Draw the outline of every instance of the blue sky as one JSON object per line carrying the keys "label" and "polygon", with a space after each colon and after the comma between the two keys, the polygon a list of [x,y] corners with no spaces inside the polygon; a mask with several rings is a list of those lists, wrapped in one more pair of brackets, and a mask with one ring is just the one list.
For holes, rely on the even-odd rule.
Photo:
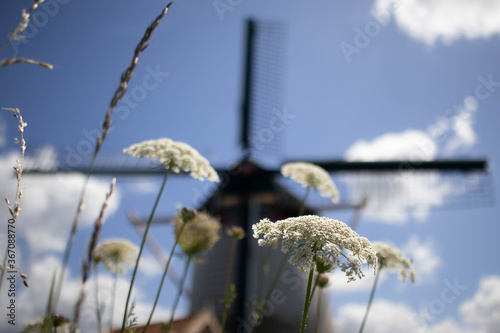
{"label": "blue sky", "polygon": [[[488,158],[491,189],[498,190],[500,77],[500,1],[415,1],[404,5],[395,0],[372,0],[353,3],[334,1],[221,1],[233,9],[218,14],[213,2],[175,2],[152,38],[150,47],[144,52],[129,87],[129,93],[115,114],[114,128],[103,146],[103,153],[116,154],[129,145],[143,140],[167,137],[191,144],[215,166],[225,168],[241,155],[238,145],[245,19],[249,17],[283,23],[286,30],[284,65],[283,103],[275,108],[294,116],[279,137],[281,151],[275,160],[319,159],[378,160],[391,159]],[[498,262],[499,209],[497,204],[473,209],[436,209],[454,190],[446,180],[432,176],[423,181],[406,178],[391,193],[372,198],[357,231],[370,239],[391,242],[416,260],[417,284],[399,283],[393,273],[381,282],[366,332],[493,332],[500,322],[500,266]],[[19,64],[0,68],[0,107],[19,107],[28,125],[25,135],[29,150],[68,161],[75,157],[88,157],[93,133],[99,129],[109,102],[144,30],[165,6],[165,2],[122,0],[90,3],[72,0],[52,0],[36,10],[22,42],[11,44],[0,54],[0,59],[17,56],[53,63],[53,71],[34,65]],[[43,312],[46,290],[54,267],[58,262],[76,202],[81,176],[27,177],[23,178],[24,198],[18,238],[23,265],[30,275],[30,289],[20,292],[20,324]],[[125,214],[135,209],[142,215],[148,214],[160,179],[119,179],[102,237],[124,237],[138,243],[138,236],[128,223]],[[361,320],[372,280],[368,276],[357,284],[332,286],[329,293],[335,322],[342,332],[356,332]],[[93,178],[73,257],[68,285],[78,288],[79,258],[109,182],[108,178]],[[2,193],[11,197],[16,189],[9,173],[18,153],[12,139],[17,136],[15,120],[5,111],[0,114],[0,156]],[[198,192],[206,192],[209,185],[184,178],[170,179],[158,215],[173,214],[177,203],[191,206]],[[160,269],[148,252],[138,288],[141,312],[145,313],[152,299],[148,284],[156,285]],[[19,22],[22,9],[31,6],[31,1],[3,1],[0,16],[0,33],[7,36]],[[337,179],[345,201],[359,198],[351,180]],[[464,287],[451,302],[441,300],[451,282]],[[409,205],[401,200],[411,184],[412,194],[425,197]],[[352,212],[328,212],[324,215],[346,221]],[[170,230],[157,229],[158,236],[168,248]],[[70,308],[73,294],[67,293],[60,302]],[[167,313],[171,303],[165,301],[158,310],[159,315]],[[387,308],[397,311],[397,320],[387,320]],[[103,285],[112,282],[103,275]],[[416,319],[425,317],[425,327]],[[367,179],[366,186],[378,180]],[[187,302],[180,303],[185,312]]]}

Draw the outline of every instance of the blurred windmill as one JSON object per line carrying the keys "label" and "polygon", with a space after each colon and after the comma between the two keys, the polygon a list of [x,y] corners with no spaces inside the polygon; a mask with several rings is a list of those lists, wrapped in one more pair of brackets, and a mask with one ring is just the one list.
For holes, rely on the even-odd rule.
{"label": "blurred windmill", "polygon": [[[241,160],[230,168],[217,170],[223,181],[197,209],[204,209],[213,214],[220,216],[223,225],[241,225],[251,236],[251,225],[264,217],[275,220],[297,215],[303,189],[283,180],[277,168],[264,168],[262,163],[279,157],[279,131],[273,130],[286,123],[281,94],[283,85],[284,29],[281,24],[248,20],[246,30],[246,46],[240,143],[242,152]],[[396,195],[399,202],[414,202],[421,200],[430,208],[460,208],[490,205],[492,200],[492,192],[489,185],[486,160],[350,162],[338,160],[334,161],[310,161],[329,171],[337,184],[343,199],[339,205],[328,204],[317,196],[308,201],[306,213],[313,214],[327,210],[352,210],[351,226],[355,228],[359,222],[362,211],[374,202],[389,203]],[[262,291],[262,264],[267,260],[271,261],[270,277],[276,272],[276,262],[280,261],[279,251],[272,253],[260,248],[247,237],[238,244],[236,263],[231,274],[236,284],[238,296],[228,323],[228,332],[248,332],[249,313],[248,306]],[[197,313],[207,305],[212,305],[220,319],[225,267],[231,241],[223,238],[212,251],[205,265],[197,266],[194,276],[193,289],[189,294],[191,298],[191,313]],[[304,293],[295,289],[305,287],[297,270],[286,270],[276,288],[283,292],[284,304],[270,304],[266,319],[256,332],[287,332],[295,330],[300,325],[302,297]],[[98,175],[161,175],[162,171],[146,160],[134,159],[124,155],[116,156],[103,156],[96,163],[93,174]],[[39,165],[44,161],[32,159],[33,164],[25,166],[25,173],[83,172],[87,170],[85,164],[69,167],[62,164],[47,168]],[[422,183],[430,190],[441,188],[439,206],[428,201],[428,193],[421,196]],[[167,257],[150,233],[148,245],[161,264]],[[130,219],[140,233],[144,222],[137,216],[131,214]],[[332,332],[331,321],[324,315],[321,332]],[[153,223],[169,223],[170,218],[157,218]],[[310,317],[314,318],[315,306],[313,301]],[[173,270],[169,277],[175,282],[177,278]],[[314,328],[314,323],[310,323],[309,327]]]}

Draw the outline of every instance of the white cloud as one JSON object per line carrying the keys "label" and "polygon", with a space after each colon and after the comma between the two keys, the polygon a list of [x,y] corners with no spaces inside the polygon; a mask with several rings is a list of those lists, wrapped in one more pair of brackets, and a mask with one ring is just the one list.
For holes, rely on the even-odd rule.
{"label": "white cloud", "polygon": [[143,194],[154,194],[158,193],[159,189],[159,185],[157,181],[151,179],[151,177],[138,177],[134,183],[128,185],[129,188],[130,186],[130,191],[133,191],[134,193]]}
{"label": "white cloud", "polygon": [[370,174],[360,174],[352,178],[347,177],[339,180],[347,183],[348,195],[353,202],[359,202],[364,196],[368,198],[367,214],[380,221],[391,224],[403,224],[411,217],[420,220],[424,220],[432,208],[442,206],[449,194],[460,195],[453,188],[452,184],[441,177],[439,173],[433,173],[428,171],[420,173],[412,172],[413,166],[422,161],[431,161],[440,156],[448,156],[469,150],[477,141],[477,136],[473,127],[475,112],[479,109],[476,99],[470,96],[466,96],[462,104],[445,111],[441,117],[425,131],[414,129],[409,129],[399,133],[385,133],[371,140],[361,139],[352,144],[345,153],[345,159],[349,161],[383,161],[398,160],[402,161],[399,170],[390,173]]}
{"label": "white cloud", "polygon": [[[104,331],[109,326],[110,312],[113,296],[113,290],[114,278],[110,275],[100,273],[98,282],[99,292],[98,298],[100,303],[105,306],[102,315],[102,326]],[[82,307],[81,318],[79,326],[87,332],[96,332],[95,299],[95,284],[92,278],[88,283],[86,287],[88,298]],[[118,277],[112,318],[114,328],[121,327],[123,318],[124,308],[129,287],[130,281],[130,277]],[[146,293],[135,285],[132,295],[132,300],[136,300],[134,313],[138,321],[138,325],[144,325],[148,320],[153,304],[144,301]],[[156,306],[152,322],[165,321],[170,315],[171,311],[160,305]]]}
{"label": "white cloud", "polygon": [[160,275],[163,271],[161,267],[156,258],[150,255],[142,255],[140,260],[139,267],[140,272],[148,277],[154,277]]}
{"label": "white cloud", "polygon": [[[23,269],[22,272],[28,275],[29,288],[26,288],[19,283],[17,287],[17,305],[18,303],[16,318],[16,331],[25,324],[41,316],[45,313],[52,278],[54,271],[59,265],[59,260],[53,256],[47,256],[37,260],[31,267]],[[68,310],[63,314],[72,318],[72,312],[74,306],[79,285],[76,280],[66,280],[64,289],[61,294],[60,301],[61,308]],[[9,332],[9,325],[4,321],[0,321],[0,330],[3,332]],[[2,302],[8,301],[7,297],[2,297]],[[20,280],[19,275],[16,279]]]}
{"label": "white cloud", "polygon": [[[329,275],[330,285],[329,287],[325,289],[328,293],[338,294],[339,293],[354,293],[361,292],[366,293],[371,291],[374,281],[375,275],[371,269],[370,270],[365,266],[363,270],[365,277],[356,280],[348,283],[344,272],[337,270]],[[383,284],[386,279],[386,274],[379,276],[378,286],[379,285]]]}
{"label": "white cloud", "polygon": [[428,134],[422,131],[410,129],[400,133],[385,133],[371,141],[359,140],[349,147],[345,154],[346,161],[384,161],[397,160],[410,162],[401,165],[400,171],[375,175],[371,174],[361,175],[353,179],[347,179],[349,195],[354,202],[360,201],[364,197],[368,198],[366,213],[373,218],[391,224],[401,224],[406,222],[411,215],[420,221],[426,218],[430,209],[436,205],[440,205],[444,197],[450,190],[448,186],[443,186],[437,174],[430,174],[424,178],[407,171],[411,168],[411,163],[417,161],[426,161],[433,160],[437,153],[438,147]]}
{"label": "white cloud", "polygon": [[428,134],[422,131],[410,129],[400,133],[385,133],[371,141],[367,141],[363,139],[357,141],[349,147],[345,154],[346,161],[385,161],[396,160],[427,161],[435,158],[437,151],[437,146],[432,140]]}
{"label": "white cloud", "polygon": [[[17,332],[19,328],[44,314],[46,306],[53,273],[55,269],[59,267],[60,261],[54,256],[50,255],[41,258],[33,264],[29,271],[24,272],[29,275],[29,288],[18,286],[17,305],[17,314],[16,329],[12,331],[10,326],[5,320],[0,322],[0,332]],[[69,278],[71,272],[68,272],[57,308],[57,312],[69,318],[73,318],[76,301],[81,287],[81,277]],[[79,326],[83,332],[96,332],[95,299],[95,282],[92,277],[86,284],[86,299],[81,308]],[[103,330],[108,326],[109,318],[109,311],[112,299],[114,279],[110,274],[100,273],[99,278],[99,301],[105,305],[102,320]],[[129,277],[118,277],[113,315],[113,324],[115,328],[121,326],[128,288],[130,281]],[[152,308],[152,303],[144,301],[145,293],[136,286],[132,295],[137,301],[135,312],[138,318],[139,324],[145,324]],[[165,317],[169,319],[170,311],[162,306],[157,306],[152,321],[165,321]],[[0,301],[2,308],[6,305],[7,297],[3,297]]]}
{"label": "white cloud", "polygon": [[[399,302],[394,302],[387,300],[375,300],[372,305],[364,330],[365,333],[391,333],[395,332],[416,333],[447,333],[451,332],[458,333],[477,333],[476,331],[467,329],[458,324],[453,319],[447,318],[439,322],[430,324],[424,325],[418,320],[418,315],[407,304]],[[341,332],[349,333],[350,332],[358,332],[366,310],[366,304],[357,304],[351,303],[342,307],[339,311],[337,318],[334,322]]]}
{"label": "white cloud", "polygon": [[[450,138],[444,144],[442,148],[444,155],[450,155],[468,149],[477,143],[477,136],[473,128],[474,120],[474,114],[478,109],[478,105],[476,99],[468,95],[464,100],[463,104],[459,106],[454,115],[449,120],[448,130],[450,132]],[[445,119],[438,122],[438,123],[442,124],[446,123]]]}
{"label": "white cloud", "polygon": [[468,300],[461,305],[460,309],[460,313],[464,321],[477,327],[484,333],[497,333],[500,326],[500,276],[495,275],[481,278],[479,289],[472,299]]}
{"label": "white cloud", "polygon": [[[411,332],[414,327],[413,314],[412,310],[405,303],[397,303],[384,300],[374,300],[366,323],[364,332],[369,333],[407,332]],[[366,310],[366,304],[355,304],[351,303],[344,306],[340,309],[336,322],[337,326],[341,332],[358,332]]]}
{"label": "white cloud", "polygon": [[[31,252],[37,254],[42,251],[53,250],[59,251],[64,249],[66,241],[77,205],[77,201],[84,178],[82,174],[58,175],[46,175],[40,176],[24,174],[21,181],[21,188],[23,189],[22,210],[17,222],[19,237],[25,237],[29,244]],[[109,181],[91,178],[86,191],[85,206],[79,222],[79,226],[89,226],[94,222],[98,215],[106,194],[109,190]],[[16,182],[12,168],[15,164],[15,160],[20,157],[15,153],[0,157],[0,178],[1,190],[13,203],[16,186]],[[111,197],[106,213],[108,217],[117,210],[120,200],[120,194],[117,188]],[[5,208],[2,215],[7,219],[7,212]],[[45,156],[50,156],[50,152],[46,152]]]}
{"label": "white cloud", "polygon": [[[365,328],[364,333],[390,333],[394,332],[417,333],[496,333],[500,324],[500,275],[484,276],[480,282],[479,288],[471,299],[465,300],[459,307],[459,320],[447,317],[440,320],[432,314],[425,314],[414,311],[407,304],[383,299],[375,299],[372,305]],[[340,308],[334,322],[341,332],[357,332],[360,326],[366,310],[366,304],[349,303]]]}
{"label": "white cloud", "polygon": [[469,39],[486,38],[500,34],[500,0],[442,0],[438,1],[432,0],[376,0],[372,12],[381,19],[387,20],[388,15],[392,15],[400,28],[411,37],[432,45],[439,39],[447,45],[461,38]]}
{"label": "white cloud", "polygon": [[24,164],[25,168],[28,169],[46,171],[57,170],[57,152],[53,146],[46,146],[35,150],[35,152],[25,157]]}
{"label": "white cloud", "polygon": [[[412,235],[405,244],[400,247],[403,253],[412,259],[416,274],[416,283],[418,284],[431,282],[436,275],[437,270],[441,265],[441,259],[431,240],[421,241],[419,235]],[[329,275],[330,281],[330,287],[325,290],[334,294],[343,293],[370,293],[374,282],[375,276],[372,271],[364,267],[364,271],[365,277],[352,282],[348,283],[344,273],[338,269]],[[397,275],[397,272],[388,273],[386,272],[379,277],[378,288],[387,281],[389,274]],[[406,282],[408,286],[412,283]],[[397,285],[406,285],[402,283]]]}
{"label": "white cloud", "polygon": [[[446,196],[451,193],[452,189],[451,184],[444,182],[438,174],[429,172],[424,174],[420,173],[413,173],[409,171],[401,171],[396,172],[379,174],[374,175],[369,173],[356,175],[355,177],[339,178],[339,182],[346,182],[348,190],[347,196],[351,202],[360,202],[364,197],[368,198],[367,206],[365,208],[365,214],[378,221],[389,224],[405,224],[411,216],[418,221],[424,221],[432,208],[442,205]],[[410,164],[402,164],[402,170],[406,170]]]}
{"label": "white cloud", "polygon": [[437,269],[440,267],[442,262],[432,241],[431,240],[421,241],[419,236],[413,235],[402,248],[402,251],[413,260],[413,264],[415,269],[416,279],[416,283],[430,282],[435,277]]}
{"label": "white cloud", "polygon": [[[52,275],[61,262],[59,255],[64,248],[84,177],[78,174],[66,175],[32,175],[24,174],[21,183],[23,193],[21,214],[16,221],[16,227],[18,243],[17,253],[19,264],[24,268],[22,272],[29,275],[29,288],[25,288],[18,282],[17,296],[18,312],[15,333],[25,324],[41,316],[45,313]],[[95,221],[101,208],[105,195],[109,190],[109,179],[90,178],[86,192],[85,207],[80,219],[79,228],[89,228]],[[72,319],[74,307],[81,285],[81,277],[68,270],[66,276],[57,311]],[[14,152],[0,157],[0,190],[12,200],[17,186],[12,168],[19,155]],[[83,332],[96,332],[94,281],[92,277],[87,283],[86,290],[87,298],[82,307],[80,326]],[[115,327],[120,326],[125,302],[130,281],[130,277],[119,277],[118,281],[113,322]],[[139,324],[145,324],[152,308],[152,303],[145,300],[147,295],[137,284],[133,292],[133,298],[137,300],[135,312],[139,320]],[[102,272],[99,276],[99,299],[106,304],[105,309],[109,309],[113,279],[110,275]],[[45,148],[36,157],[26,163],[35,163],[44,169],[52,169],[55,165],[55,157],[53,149]],[[150,255],[141,259],[141,272],[147,278],[161,273],[161,269]],[[107,217],[118,209],[120,202],[120,191],[116,187],[107,209]],[[170,310],[158,304],[153,320],[158,321],[169,318]],[[12,327],[5,321],[0,321],[0,332],[12,332]],[[0,308],[6,306],[7,297],[0,297]],[[109,313],[105,312],[102,325],[107,325]],[[7,210],[5,206],[0,214],[7,221]],[[4,244],[5,236],[0,233],[0,243]],[[24,248],[22,240],[27,244],[29,248]],[[4,287],[1,294],[5,293]]]}

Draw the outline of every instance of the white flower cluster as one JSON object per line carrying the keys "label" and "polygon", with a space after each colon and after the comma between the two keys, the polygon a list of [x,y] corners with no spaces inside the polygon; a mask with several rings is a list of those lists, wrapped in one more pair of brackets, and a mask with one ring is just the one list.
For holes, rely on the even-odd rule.
{"label": "white flower cluster", "polygon": [[277,244],[278,240],[282,239],[281,248],[283,253],[293,252],[288,262],[303,271],[315,268],[317,258],[328,258],[343,271],[345,272],[349,282],[364,276],[361,269],[361,265],[366,262],[376,270],[377,266],[377,255],[369,240],[359,235],[343,222],[329,218],[312,215],[306,215],[273,222],[268,219],[263,219],[258,223],[252,226],[254,238],[264,237],[258,240],[259,246],[272,246]]}
{"label": "white flower cluster", "polygon": [[107,271],[118,274],[125,274],[130,268],[134,267],[138,254],[139,248],[134,244],[127,240],[121,239],[110,239],[100,243],[95,249],[94,255],[96,263],[102,262],[104,264]]}
{"label": "white flower cluster", "polygon": [[[26,324],[19,332],[22,333],[38,333],[43,331],[44,323],[44,318],[40,317]],[[69,333],[72,332],[79,333],[81,332],[79,328],[69,322],[60,323],[56,328],[51,319],[49,326],[51,332]]]}
{"label": "white flower cluster", "polygon": [[288,177],[305,187],[313,188],[318,190],[322,196],[331,198],[334,203],[339,203],[339,195],[338,190],[327,171],[316,165],[304,162],[293,162],[282,165],[281,172],[284,177]]}
{"label": "white flower cluster", "polygon": [[206,213],[200,212],[196,212],[191,216],[187,217],[181,213],[176,215],[175,219],[173,221],[175,234],[179,244],[187,256],[194,256],[205,250],[211,248],[219,239],[219,231],[221,227],[220,221]]}
{"label": "white flower cluster", "polygon": [[124,149],[124,152],[136,157],[155,159],[159,159],[161,164],[166,168],[176,173],[185,172],[189,172],[192,177],[196,179],[202,180],[206,179],[212,182],[219,182],[219,178],[216,172],[210,165],[207,159],[202,156],[198,151],[187,144],[182,142],[177,142],[167,138],[161,138],[156,140],[149,140],[136,144]]}
{"label": "white flower cluster", "polygon": [[399,278],[404,281],[408,276],[413,283],[415,280],[415,274],[413,265],[412,260],[407,257],[398,249],[393,246],[386,243],[377,241],[372,243],[373,246],[377,252],[379,266],[379,270],[386,269],[390,271],[395,270],[399,268]]}

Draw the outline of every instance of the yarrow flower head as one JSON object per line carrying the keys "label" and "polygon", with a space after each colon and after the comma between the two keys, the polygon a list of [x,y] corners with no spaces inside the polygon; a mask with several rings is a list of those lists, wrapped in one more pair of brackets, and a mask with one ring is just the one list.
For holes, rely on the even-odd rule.
{"label": "yarrow flower head", "polygon": [[235,240],[239,240],[243,239],[246,235],[244,229],[238,226],[232,226],[226,229],[226,233],[232,238]]}
{"label": "yarrow flower head", "polygon": [[216,219],[208,214],[203,212],[195,212],[188,221],[183,217],[182,213],[176,215],[175,219],[173,221],[175,234],[179,244],[187,256],[194,256],[205,250],[211,248],[219,239],[219,231],[221,227],[220,222]]}
{"label": "yarrow flower head", "polygon": [[201,180],[208,180],[212,182],[219,182],[219,178],[216,172],[210,165],[207,159],[202,156],[198,151],[187,144],[182,142],[177,142],[167,138],[161,138],[156,140],[150,140],[135,144],[123,150],[124,152],[136,157],[152,159],[159,159],[162,166],[176,173],[185,172],[189,172],[193,178]]}
{"label": "yarrow flower head", "polygon": [[338,190],[327,171],[320,167],[311,163],[301,162],[291,162],[283,165],[281,169],[281,173],[284,177],[288,177],[305,187],[317,189],[323,197],[330,197],[334,203],[339,203],[339,195]]}
{"label": "yarrow flower head", "polygon": [[379,265],[379,270],[387,269],[389,271],[393,271],[399,268],[399,278],[404,281],[409,277],[412,282],[416,281],[415,280],[415,274],[413,265],[412,260],[407,257],[398,249],[393,246],[386,243],[377,241],[372,243],[373,246],[377,252],[378,261]]}
{"label": "yarrow flower head", "polygon": [[272,246],[282,239],[281,248],[283,253],[293,253],[288,262],[304,272],[316,267],[318,259],[324,261],[328,258],[347,275],[349,282],[365,276],[361,269],[362,263],[366,262],[376,270],[377,266],[377,255],[369,240],[360,236],[343,222],[329,218],[312,215],[306,215],[273,222],[266,218],[252,226],[254,238],[259,238],[258,242],[259,246]]}
{"label": "yarrow flower head", "polygon": [[120,274],[125,274],[128,270],[134,266],[139,250],[136,245],[127,240],[121,239],[110,239],[100,243],[95,250],[95,262],[97,264],[102,262],[105,266],[106,270],[113,273]]}

